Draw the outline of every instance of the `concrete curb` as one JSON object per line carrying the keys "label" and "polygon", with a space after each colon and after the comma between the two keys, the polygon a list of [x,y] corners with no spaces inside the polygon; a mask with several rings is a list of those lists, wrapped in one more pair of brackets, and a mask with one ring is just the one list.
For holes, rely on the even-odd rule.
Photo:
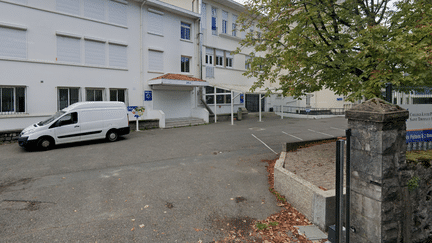
{"label": "concrete curb", "polygon": [[335,189],[324,191],[320,189],[316,186],[284,168],[284,163],[287,152],[281,152],[281,154],[275,165],[274,172],[274,189],[286,197],[287,201],[301,213],[305,215],[312,223],[316,225],[322,230],[326,232],[329,226],[335,223],[335,207],[336,203],[335,196],[336,192]]}

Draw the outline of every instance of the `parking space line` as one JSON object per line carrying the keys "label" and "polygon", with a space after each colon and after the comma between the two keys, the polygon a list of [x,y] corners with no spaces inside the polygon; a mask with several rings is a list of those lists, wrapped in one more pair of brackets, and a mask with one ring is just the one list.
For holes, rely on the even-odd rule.
{"label": "parking space line", "polygon": [[345,129],[336,128],[334,127],[330,127],[331,129],[342,130],[340,131],[345,131]]}
{"label": "parking space line", "polygon": [[283,131],[281,132],[283,133],[290,136],[302,141],[304,140],[300,138],[293,135],[287,133]]}
{"label": "parking space line", "polygon": [[309,129],[308,128],[309,131],[321,134],[331,137],[335,137],[335,136],[328,134],[316,131]]}
{"label": "parking space line", "polygon": [[258,138],[253,134],[250,134],[259,141],[274,153],[277,154],[277,153],[266,144],[261,140]]}

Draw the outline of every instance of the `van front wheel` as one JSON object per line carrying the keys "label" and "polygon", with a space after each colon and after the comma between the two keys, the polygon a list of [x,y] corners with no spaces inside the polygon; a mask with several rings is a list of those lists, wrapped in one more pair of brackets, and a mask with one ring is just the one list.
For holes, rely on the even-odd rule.
{"label": "van front wheel", "polygon": [[117,140],[118,138],[118,134],[116,130],[112,130],[108,131],[108,132],[106,136],[106,138],[109,142],[113,142]]}
{"label": "van front wheel", "polygon": [[37,143],[37,147],[42,150],[47,150],[51,148],[54,144],[53,140],[51,138],[45,137],[43,137],[39,139]]}

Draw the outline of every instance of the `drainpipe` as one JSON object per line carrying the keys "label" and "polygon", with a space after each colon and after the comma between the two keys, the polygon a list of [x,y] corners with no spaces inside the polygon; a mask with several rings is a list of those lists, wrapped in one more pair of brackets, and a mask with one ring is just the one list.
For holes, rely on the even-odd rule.
{"label": "drainpipe", "polygon": [[[143,7],[147,1],[148,0],[144,0],[142,4],[141,3],[140,12],[140,81],[140,85],[142,80],[143,82],[143,43],[142,45],[143,41],[143,18],[142,14],[143,10]],[[142,100],[144,100],[144,97],[142,97]],[[139,86],[143,87],[143,85],[141,85]],[[153,110],[153,107],[152,108]]]}

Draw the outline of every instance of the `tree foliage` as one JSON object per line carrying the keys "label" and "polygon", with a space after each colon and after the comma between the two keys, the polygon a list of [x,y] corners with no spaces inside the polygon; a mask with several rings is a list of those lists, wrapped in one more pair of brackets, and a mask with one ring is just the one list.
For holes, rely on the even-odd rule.
{"label": "tree foliage", "polygon": [[[308,93],[328,88],[337,94],[347,96],[352,100],[362,97],[370,98],[379,96],[385,84],[391,82],[394,87],[407,86],[432,86],[432,0],[392,0],[347,0],[343,1],[327,0],[247,0],[247,12],[241,15],[238,21],[243,31],[247,32],[246,38],[241,41],[241,46],[236,52],[241,52],[241,48],[252,47],[254,51],[250,55],[251,68],[244,74],[249,77],[256,77],[257,81],[252,88],[263,87],[266,81],[279,82],[284,95],[298,97]],[[249,29],[256,23],[255,32]]]}

